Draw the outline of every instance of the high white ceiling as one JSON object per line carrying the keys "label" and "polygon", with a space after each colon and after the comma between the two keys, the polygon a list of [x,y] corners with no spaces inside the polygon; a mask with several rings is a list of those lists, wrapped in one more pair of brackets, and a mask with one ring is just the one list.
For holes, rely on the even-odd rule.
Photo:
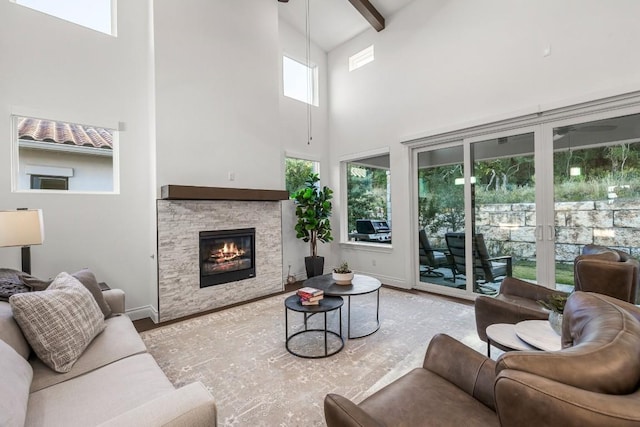
{"label": "high white ceiling", "polygon": [[[310,32],[311,39],[324,50],[328,52],[332,49],[371,27],[365,19],[351,4],[348,0],[309,0]],[[279,17],[303,34],[306,34],[306,0],[290,0],[286,3],[278,2]],[[370,0],[371,4],[380,12],[387,22],[391,16],[413,0]]]}

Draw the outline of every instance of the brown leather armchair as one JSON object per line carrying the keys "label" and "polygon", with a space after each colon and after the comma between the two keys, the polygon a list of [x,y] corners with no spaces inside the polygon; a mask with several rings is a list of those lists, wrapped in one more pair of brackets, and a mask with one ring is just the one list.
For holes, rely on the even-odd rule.
{"label": "brown leather armchair", "polygon": [[[576,291],[594,292],[598,293],[636,304],[640,304],[639,279],[640,262],[632,257],[627,253],[599,245],[585,245],[580,256],[576,257],[574,261],[574,282]],[[553,294],[566,294],[566,293],[512,278],[507,278],[503,281],[498,295],[494,298],[483,296],[478,296],[475,301],[475,312],[477,333],[481,340],[487,342],[486,329],[489,325],[497,323],[507,323],[514,324],[524,320],[547,319],[548,313],[536,301],[546,299]],[[504,349],[498,343],[494,346]]]}
{"label": "brown leather armchair", "polygon": [[[475,301],[475,313],[477,333],[481,340],[487,341],[486,329],[490,324],[503,323],[514,324],[524,320],[541,320],[548,319],[549,313],[537,301],[546,299],[552,295],[567,295],[566,293],[511,277],[506,277],[502,282],[499,292],[495,297],[485,296],[478,296]],[[495,346],[506,350],[496,343]]]}
{"label": "brown leather armchair", "polygon": [[575,292],[566,303],[562,339],[564,349],[556,352],[530,351],[505,353],[495,362],[446,335],[436,335],[429,344],[423,366],[412,371],[375,393],[357,405],[344,397],[333,394],[326,395],[324,407],[328,427],[369,426],[493,426],[640,426],[640,310],[634,306],[610,297],[593,293]]}
{"label": "brown leather armchair", "polygon": [[640,305],[640,296],[638,292],[640,276],[639,276],[640,262],[625,252],[598,245],[586,245],[583,249],[581,255],[574,259],[574,278],[575,290],[594,292],[611,296],[618,299]]}

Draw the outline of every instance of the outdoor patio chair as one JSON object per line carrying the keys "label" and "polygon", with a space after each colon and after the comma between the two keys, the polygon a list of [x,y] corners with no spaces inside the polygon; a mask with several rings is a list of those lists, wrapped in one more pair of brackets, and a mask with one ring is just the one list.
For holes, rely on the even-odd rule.
{"label": "outdoor patio chair", "polygon": [[430,243],[425,230],[419,230],[419,261],[421,269],[420,275],[426,277],[444,277],[445,274],[436,270],[440,268],[450,268],[455,275],[450,256],[444,249],[435,249],[431,247]]}
{"label": "outdoor patio chair", "polygon": [[[474,273],[476,290],[483,292],[495,292],[495,290],[488,290],[482,284],[492,283],[500,281],[506,277],[512,276],[512,257],[508,256],[490,257],[482,234],[476,234],[473,239]],[[457,275],[466,275],[466,267],[465,233],[450,232],[445,234],[448,249],[454,261],[454,281]]]}

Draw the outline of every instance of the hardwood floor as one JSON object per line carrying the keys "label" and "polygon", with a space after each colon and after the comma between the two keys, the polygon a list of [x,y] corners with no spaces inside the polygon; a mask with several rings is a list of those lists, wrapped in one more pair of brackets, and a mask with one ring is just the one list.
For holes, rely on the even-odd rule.
{"label": "hardwood floor", "polygon": [[193,318],[233,307],[253,302],[261,299],[294,291],[302,287],[303,281],[298,281],[292,284],[286,284],[284,290],[278,293],[272,294],[246,301],[239,303],[232,304],[228,306],[218,308],[195,314],[164,322],[156,324],[149,318],[141,319],[133,321],[134,326],[138,332],[141,332],[172,324],[180,321]]}

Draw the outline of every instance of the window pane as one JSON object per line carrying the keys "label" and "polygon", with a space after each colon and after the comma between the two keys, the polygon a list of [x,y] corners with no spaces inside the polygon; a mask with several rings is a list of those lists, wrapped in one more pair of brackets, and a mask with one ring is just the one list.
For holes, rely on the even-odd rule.
{"label": "window pane", "polygon": [[83,26],[101,32],[112,35],[112,0],[59,0],[55,1],[47,0],[15,0],[16,3],[39,11]]}
{"label": "window pane", "polygon": [[319,173],[319,162],[301,159],[287,157],[285,160],[285,180],[286,188],[291,199],[294,193],[305,186],[305,182],[311,174]]}
{"label": "window pane", "polygon": [[580,254],[584,245],[593,244],[611,247],[637,256],[640,252],[638,210],[640,195],[640,114],[629,115],[553,128],[554,154],[553,160],[554,186],[556,288],[568,290],[574,283],[574,258]]}
{"label": "window pane", "polygon": [[346,163],[347,187],[347,224],[350,241],[362,241],[386,243],[391,243],[391,195],[389,163],[389,154]]}
{"label": "window pane", "polygon": [[[14,116],[15,142],[18,148],[17,168],[14,189],[20,191],[35,189],[57,189],[81,192],[114,192],[114,143],[116,132],[110,129],[49,120]],[[61,188],[60,180],[65,182],[65,188]],[[57,185],[51,182],[58,179]]]}
{"label": "window pane", "polygon": [[315,86],[314,75],[314,69],[306,66],[306,65],[285,56],[283,56],[283,81],[284,95],[291,98],[310,104],[315,104],[314,90]]}
{"label": "window pane", "polygon": [[31,189],[54,190],[68,190],[68,177],[53,177],[47,176],[31,175]]}
{"label": "window pane", "polygon": [[349,72],[353,71],[373,61],[374,61],[374,46],[372,45],[349,57]]}

